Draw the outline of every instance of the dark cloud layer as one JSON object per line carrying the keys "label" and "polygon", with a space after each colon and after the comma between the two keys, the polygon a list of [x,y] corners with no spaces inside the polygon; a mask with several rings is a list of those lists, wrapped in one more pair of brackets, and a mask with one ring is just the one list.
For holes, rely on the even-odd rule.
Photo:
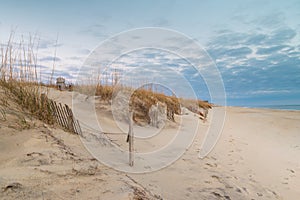
{"label": "dark cloud layer", "polygon": [[[297,96],[300,92],[300,56],[299,45],[291,42],[297,35],[296,30],[286,27],[281,27],[268,33],[236,33],[231,31],[225,30],[221,32],[208,43],[208,52],[215,61],[222,74],[229,101],[233,99],[246,98],[250,99],[272,94],[282,95],[288,98]],[[269,19],[269,23],[272,24],[272,19]]]}

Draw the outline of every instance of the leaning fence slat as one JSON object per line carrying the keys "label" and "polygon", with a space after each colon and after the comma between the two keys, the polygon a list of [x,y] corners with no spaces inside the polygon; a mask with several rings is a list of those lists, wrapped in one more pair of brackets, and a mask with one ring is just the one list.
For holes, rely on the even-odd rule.
{"label": "leaning fence slat", "polygon": [[55,116],[58,123],[62,126],[64,126],[61,124],[63,124],[61,120],[60,115],[58,111],[57,105],[55,101],[51,101],[52,106],[54,110]]}
{"label": "leaning fence slat", "polygon": [[75,133],[80,134],[80,133],[77,123],[77,121],[74,117],[74,122],[73,120],[74,124]]}
{"label": "leaning fence slat", "polygon": [[69,122],[69,117],[67,112],[65,108],[65,105],[60,104],[61,109],[64,119],[66,129],[69,130],[71,129]]}
{"label": "leaning fence slat", "polygon": [[55,102],[55,106],[57,113],[58,118],[61,126],[64,128],[65,128],[64,125],[64,123],[61,112],[60,111],[58,104]]}
{"label": "leaning fence slat", "polygon": [[55,111],[55,115],[58,123],[62,126],[63,123],[62,123],[59,112],[57,106],[56,102],[54,101],[52,101],[52,104]]}
{"label": "leaning fence slat", "polygon": [[76,133],[80,135],[82,135],[82,133],[80,125],[78,120],[74,118],[74,124],[76,128]]}
{"label": "leaning fence slat", "polygon": [[77,119],[73,118],[74,132],[77,134],[79,134],[79,131],[77,125],[76,120]]}
{"label": "leaning fence slat", "polygon": [[58,104],[58,109],[60,113],[61,118],[63,122],[63,127],[66,129],[68,129],[68,125],[66,117],[64,111],[63,111],[61,103]]}
{"label": "leaning fence slat", "polygon": [[76,129],[76,124],[75,123],[76,121],[73,114],[72,110],[68,107],[70,116],[72,117],[72,126],[74,133],[78,133],[78,131]]}
{"label": "leaning fence slat", "polygon": [[74,120],[72,110],[67,106],[69,105],[65,105],[65,108],[68,116],[68,120],[69,130],[73,132],[74,133],[76,133],[76,130],[74,124]]}
{"label": "leaning fence slat", "polygon": [[57,117],[61,126],[64,128],[64,124],[63,119],[61,116],[62,116],[59,109],[58,105],[55,101],[55,108],[57,113]]}
{"label": "leaning fence slat", "polygon": [[78,134],[82,135],[82,132],[80,124],[78,120],[76,120],[76,121],[78,128],[79,131]]}
{"label": "leaning fence slat", "polygon": [[78,121],[78,119],[77,121],[73,115],[73,121],[74,125],[75,133],[80,134],[80,130],[78,124],[77,125]]}
{"label": "leaning fence slat", "polygon": [[67,129],[72,132],[73,132],[72,129],[72,123],[71,118],[68,112],[67,105],[65,105],[62,107],[63,113],[64,111],[64,116],[66,120],[67,124]]}

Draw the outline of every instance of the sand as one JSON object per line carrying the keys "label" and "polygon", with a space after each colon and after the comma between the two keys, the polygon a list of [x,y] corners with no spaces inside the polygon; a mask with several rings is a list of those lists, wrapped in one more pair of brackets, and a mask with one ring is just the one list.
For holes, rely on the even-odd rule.
{"label": "sand", "polygon": [[[276,199],[297,200],[300,195],[300,128],[300,111],[285,111],[231,107],[226,107],[226,117],[222,133],[216,145],[210,153],[203,159],[199,158],[200,147],[205,138],[205,134],[212,124],[213,113],[225,108],[214,107],[209,113],[208,122],[204,123],[198,116],[192,113],[181,116],[176,116],[176,122],[167,122],[165,128],[153,137],[141,139],[135,138],[135,153],[151,152],[163,147],[175,137],[178,129],[187,134],[196,130],[196,135],[190,147],[185,149],[184,154],[172,164],[155,172],[137,174],[128,172],[121,172],[107,166],[96,160],[84,146],[85,142],[81,140],[79,136],[65,132],[58,127],[48,126],[24,114],[30,127],[22,128],[14,114],[6,115],[10,120],[0,120],[0,127],[0,199],[133,199],[142,191],[144,198],[154,199],[160,197],[165,199]],[[54,100],[68,104],[76,109],[77,118],[81,121],[86,135],[89,127],[91,132],[95,129],[94,135],[98,134],[97,125],[92,116],[88,114],[90,102],[95,104],[97,119],[105,136],[121,149],[127,150],[126,135],[128,125],[124,122],[115,123],[109,104],[93,98],[89,98],[76,94],[76,101],[72,101],[72,93],[51,90],[49,96]],[[141,127],[134,125],[134,133],[142,137],[158,132],[156,128],[150,127]],[[135,160],[135,170],[155,171],[155,166],[145,163],[138,155]],[[119,160],[118,167],[130,171],[128,164],[128,157],[122,157],[116,153],[114,160]],[[175,156],[174,152],[166,152],[166,157]],[[108,144],[103,150],[112,149]],[[17,110],[18,106],[13,106],[12,110]]]}

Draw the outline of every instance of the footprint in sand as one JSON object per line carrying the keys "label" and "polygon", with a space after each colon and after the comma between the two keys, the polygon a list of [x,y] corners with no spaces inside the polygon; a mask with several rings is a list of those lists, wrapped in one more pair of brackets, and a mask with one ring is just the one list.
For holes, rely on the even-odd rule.
{"label": "footprint in sand", "polygon": [[287,185],[288,185],[289,178],[287,177],[285,177],[282,183],[282,184]]}
{"label": "footprint in sand", "polygon": [[220,177],[216,175],[212,175],[211,178],[215,179],[220,182],[221,182]]}
{"label": "footprint in sand", "polygon": [[9,190],[10,190],[14,191],[19,190],[23,188],[23,185],[17,182],[12,182],[14,183],[9,184],[3,188],[2,187],[3,191],[4,192],[5,192]]}
{"label": "footprint in sand", "polygon": [[209,157],[214,160],[218,160],[214,157],[213,156]]}
{"label": "footprint in sand", "polygon": [[249,194],[249,192],[247,188],[243,187],[241,188],[243,189],[245,193]]}
{"label": "footprint in sand", "polygon": [[262,197],[263,195],[264,194],[258,193],[257,192],[257,196]]}
{"label": "footprint in sand", "polygon": [[230,143],[234,143],[235,140],[234,139],[230,139],[229,141]]}
{"label": "footprint in sand", "polygon": [[206,163],[204,164],[210,167],[215,167],[219,166],[215,163]]}

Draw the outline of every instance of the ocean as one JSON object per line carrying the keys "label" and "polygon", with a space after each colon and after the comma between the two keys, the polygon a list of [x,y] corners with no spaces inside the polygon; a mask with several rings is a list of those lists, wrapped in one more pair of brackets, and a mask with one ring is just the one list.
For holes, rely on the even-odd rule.
{"label": "ocean", "polygon": [[261,108],[267,108],[271,109],[286,110],[300,110],[300,105],[261,105],[259,106],[252,106],[250,107]]}

